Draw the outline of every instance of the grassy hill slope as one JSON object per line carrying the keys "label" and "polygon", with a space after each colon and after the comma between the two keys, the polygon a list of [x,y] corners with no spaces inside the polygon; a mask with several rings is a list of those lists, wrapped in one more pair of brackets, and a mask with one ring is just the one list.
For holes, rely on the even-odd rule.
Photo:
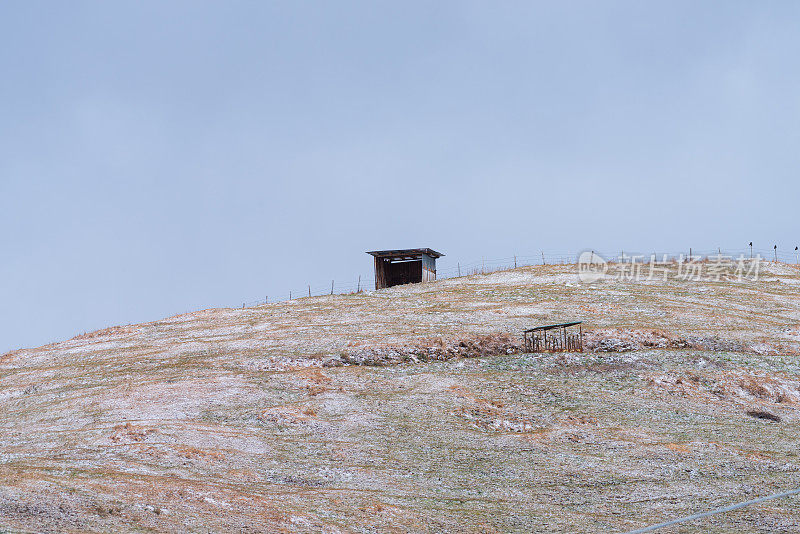
{"label": "grassy hill slope", "polygon": [[[616,531],[800,486],[798,407],[800,389],[800,272],[789,265],[768,265],[758,281],[578,281],[574,266],[531,267],[350,295],[306,298],[245,309],[206,310],[145,324],[113,328],[36,349],[15,351],[0,358],[0,527],[25,531],[219,531],[269,532],[466,531]],[[536,355],[504,354],[525,326],[584,319],[591,345],[642,349],[633,352]],[[680,531],[797,531],[800,506],[797,499],[767,503],[689,525]],[[371,360],[396,365],[327,367],[328,363],[365,353],[397,356]],[[482,336],[502,336],[503,343],[487,344]]]}

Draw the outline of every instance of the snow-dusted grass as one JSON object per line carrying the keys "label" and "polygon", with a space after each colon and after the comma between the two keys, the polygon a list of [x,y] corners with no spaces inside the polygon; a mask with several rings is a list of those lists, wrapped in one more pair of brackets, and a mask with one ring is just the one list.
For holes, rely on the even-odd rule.
{"label": "snow-dusted grass", "polygon": [[[0,360],[0,528],[41,531],[259,531],[503,531],[618,531],[800,485],[798,443],[800,275],[794,267],[768,265],[762,282],[579,282],[571,266],[532,267],[352,295],[305,298],[246,309],[207,310],[146,324],[110,329],[53,345],[9,353]],[[326,355],[371,347],[445,343],[481,333],[518,332],[527,326],[582,318],[587,329],[631,329],[631,340],[649,330],[677,338],[697,337],[744,341],[764,350],[713,353],[689,350],[650,350],[621,354],[516,355],[374,368],[359,367],[319,368]],[[687,531],[797,530],[798,502],[788,500],[688,526]],[[782,418],[778,424],[746,415],[760,409]]]}

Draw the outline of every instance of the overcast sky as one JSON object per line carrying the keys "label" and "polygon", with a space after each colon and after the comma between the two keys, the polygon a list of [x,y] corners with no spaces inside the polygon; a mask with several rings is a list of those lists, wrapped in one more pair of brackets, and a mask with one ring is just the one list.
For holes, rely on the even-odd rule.
{"label": "overcast sky", "polygon": [[744,247],[751,240],[762,248],[793,249],[800,241],[797,204],[800,199],[800,2],[318,2],[192,2],[3,2],[0,6],[0,279],[0,351],[43,344],[107,326],[145,321],[195,309],[230,306],[273,295],[372,276],[372,262],[364,250],[429,246],[445,253],[438,267],[489,258],[598,250],[664,251]]}

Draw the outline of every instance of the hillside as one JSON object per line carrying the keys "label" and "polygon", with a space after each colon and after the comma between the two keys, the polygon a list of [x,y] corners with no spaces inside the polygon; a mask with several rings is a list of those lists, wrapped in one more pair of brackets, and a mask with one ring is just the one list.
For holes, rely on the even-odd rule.
{"label": "hillside", "polygon": [[[800,460],[797,455],[800,383],[800,271],[786,264],[771,264],[754,280],[579,282],[574,265],[532,267],[348,295],[305,298],[244,309],[212,309],[139,325],[116,327],[36,349],[16,350],[1,357],[0,526],[15,531],[455,532],[560,531],[578,532],[619,531],[800,486]],[[765,503],[687,525],[671,532],[800,532],[800,498]],[[518,355],[519,334],[523,327],[583,319],[592,351],[580,354]]]}

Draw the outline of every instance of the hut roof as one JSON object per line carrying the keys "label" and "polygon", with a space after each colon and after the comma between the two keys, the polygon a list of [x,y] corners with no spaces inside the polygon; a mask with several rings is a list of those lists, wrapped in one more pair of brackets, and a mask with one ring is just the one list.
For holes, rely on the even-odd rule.
{"label": "hut roof", "polygon": [[558,328],[574,326],[582,323],[582,321],[571,322],[558,324],[549,325],[536,327],[525,330],[524,332],[529,332],[547,330]]}
{"label": "hut roof", "polygon": [[402,249],[394,250],[368,251],[367,253],[377,258],[383,258],[397,260],[406,260],[420,259],[423,254],[434,258],[438,258],[445,255],[430,248],[417,248],[415,249]]}

